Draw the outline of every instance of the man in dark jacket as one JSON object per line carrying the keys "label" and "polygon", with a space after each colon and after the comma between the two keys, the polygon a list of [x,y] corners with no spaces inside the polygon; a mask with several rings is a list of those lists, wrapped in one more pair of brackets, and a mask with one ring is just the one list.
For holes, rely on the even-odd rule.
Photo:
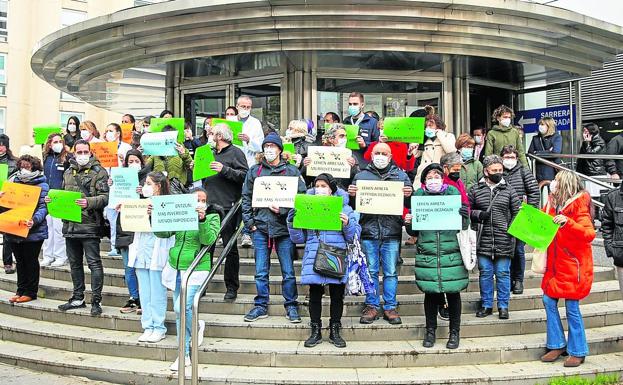
{"label": "man in dark jacket", "polygon": [[[623,133],[621,133],[612,138],[608,143],[606,147],[606,153],[610,155],[623,155]],[[616,179],[620,179],[623,175],[623,160],[617,158],[614,162],[616,169],[616,173],[611,173],[611,178]]]}
{"label": "man in dark jacket", "polygon": [[610,191],[606,198],[605,206],[602,212],[601,230],[603,235],[604,243],[606,254],[609,258],[613,258],[617,271],[621,293],[623,298],[623,185],[617,189]]}
{"label": "man in dark jacket", "polygon": [[[520,206],[523,201],[536,208],[539,208],[540,195],[539,188],[536,180],[528,168],[518,162],[519,154],[516,148],[512,145],[508,145],[503,147],[501,154],[503,161],[504,171],[503,176],[506,183],[513,187],[518,197]],[[525,243],[516,238],[515,253],[511,263],[511,285],[513,294],[522,294],[524,289],[523,284],[525,269]]]}
{"label": "man in dark jacket", "polygon": [[86,307],[84,296],[85,285],[84,278],[83,255],[91,272],[92,302],[91,315],[100,315],[102,311],[101,306],[101,294],[103,286],[103,269],[100,254],[100,240],[103,233],[104,224],[103,209],[107,206],[109,187],[107,183],[109,177],[106,171],[92,154],[89,143],[83,140],[77,140],[75,146],[75,157],[70,160],[70,168],[65,171],[64,175],[63,190],[81,192],[81,199],[76,200],[76,204],[82,208],[82,222],[79,223],[63,220],[63,234],[66,239],[66,248],[71,270],[73,286],[73,293],[68,302],[57,307],[62,311]]}
{"label": "man in dark jacket", "polygon": [[[362,250],[367,257],[369,270],[375,285],[375,292],[366,296],[365,306],[359,323],[370,324],[379,318],[380,301],[379,280],[379,267],[382,263],[383,271],[383,317],[391,324],[401,324],[401,320],[396,310],[397,304],[396,298],[398,282],[397,269],[397,264],[399,256],[399,248],[402,236],[403,219],[402,215],[361,214],[360,223],[362,228],[361,241]],[[372,154],[372,163],[354,177],[353,183],[348,189],[351,200],[351,206],[355,207],[355,200],[357,192],[357,180],[388,181],[398,181],[404,183],[405,206],[410,207],[410,197],[413,191],[412,183],[406,173],[397,167],[391,160],[391,148],[385,143],[379,143],[374,146]]]}
{"label": "man in dark jacket", "polygon": [[301,322],[298,311],[296,279],[292,259],[293,250],[295,246],[290,239],[286,221],[289,209],[276,206],[256,208],[252,207],[253,190],[256,179],[260,177],[269,176],[294,177],[298,178],[298,192],[303,194],[306,190],[305,184],[297,167],[288,163],[281,157],[284,148],[281,139],[276,133],[269,133],[262,142],[263,154],[260,158],[259,163],[251,167],[246,176],[242,192],[242,213],[245,226],[252,233],[256,267],[255,277],[257,292],[255,299],[255,307],[245,315],[244,320],[249,323],[268,316],[270,257],[273,247],[276,251],[280,262],[282,277],[282,293],[285,299],[286,317],[293,323]]}
{"label": "man in dark jacket", "polygon": [[480,318],[485,317],[492,314],[494,291],[493,277],[495,273],[496,281],[499,319],[509,319],[508,308],[510,293],[510,263],[515,251],[515,238],[508,234],[507,230],[520,208],[520,199],[515,191],[503,178],[503,160],[497,155],[489,155],[484,160],[484,178],[470,189],[468,196],[470,202],[472,223],[478,224],[477,245],[478,264],[480,274],[479,281],[482,306],[475,315]]}
{"label": "man in dark jacket", "polygon": [[364,168],[369,163],[363,158],[367,148],[371,142],[379,142],[380,132],[378,128],[378,121],[364,112],[364,95],[358,92],[353,92],[349,95],[348,104],[348,110],[349,116],[343,120],[344,124],[349,125],[355,125],[359,127],[359,133],[357,139],[360,149],[353,152],[353,156],[357,159],[361,167]]}
{"label": "man in dark jacket", "polygon": [[[231,145],[233,138],[232,130],[225,124],[218,124],[211,128],[211,137],[213,137],[215,161],[210,164],[210,168],[219,173],[210,177],[203,179],[203,185],[207,192],[208,204],[216,204],[229,211],[241,197],[242,188],[248,169],[247,161],[244,153],[238,148]],[[226,289],[225,300],[236,300],[239,284],[239,253],[237,245],[234,245],[226,257],[224,275]],[[228,223],[223,226],[221,234],[224,247],[228,243],[234,234],[241,220],[240,211]]]}

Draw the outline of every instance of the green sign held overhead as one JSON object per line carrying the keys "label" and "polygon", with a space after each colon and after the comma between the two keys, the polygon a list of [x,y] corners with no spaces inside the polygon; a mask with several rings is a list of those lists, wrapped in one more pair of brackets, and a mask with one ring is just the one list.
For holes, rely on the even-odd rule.
{"label": "green sign held overhead", "polygon": [[293,225],[296,228],[316,230],[327,230],[340,231],[342,227],[340,216],[343,204],[343,198],[334,196],[322,196],[316,195],[296,194],[294,205],[296,210],[294,218]]}
{"label": "green sign held overhead", "polygon": [[346,148],[353,150],[360,150],[360,147],[356,139],[358,135],[359,137],[359,126],[355,125],[344,125],[346,132],[347,141]]}
{"label": "green sign held overhead", "polygon": [[207,145],[199,147],[195,150],[193,173],[193,181],[200,180],[217,174],[219,173],[210,168],[210,164],[215,161],[214,153],[213,152],[211,146]]}
{"label": "green sign held overhead", "polygon": [[540,250],[546,250],[555,236],[560,226],[553,222],[553,217],[527,204],[523,203],[519,212],[508,229],[509,234]]}
{"label": "green sign held overhead", "polygon": [[73,222],[82,223],[82,208],[76,204],[76,200],[81,198],[81,193],[79,192],[52,189],[48,191],[48,196],[51,200],[51,202],[47,204],[48,212],[52,217],[68,220]]}
{"label": "green sign held overhead", "polygon": [[387,137],[389,142],[419,143],[423,143],[424,139],[425,122],[425,118],[421,117],[386,117],[383,123],[383,134]]}
{"label": "green sign held overhead", "polygon": [[33,127],[33,129],[35,144],[45,144],[50,134],[62,133],[62,128],[57,125],[50,125],[46,126],[37,126]]}
{"label": "green sign held overhead", "polygon": [[232,132],[233,139],[232,144],[239,146],[243,146],[243,142],[239,139],[238,140],[238,135],[242,133],[243,127],[243,122],[239,121],[232,121],[225,119],[213,118],[211,122],[212,127],[218,124],[224,124],[228,125]]}
{"label": "green sign held overhead", "polygon": [[153,133],[162,132],[165,126],[169,125],[175,129],[178,133],[177,138],[177,142],[181,144],[184,142],[185,136],[184,134],[185,122],[184,118],[152,118],[150,122],[150,132]]}

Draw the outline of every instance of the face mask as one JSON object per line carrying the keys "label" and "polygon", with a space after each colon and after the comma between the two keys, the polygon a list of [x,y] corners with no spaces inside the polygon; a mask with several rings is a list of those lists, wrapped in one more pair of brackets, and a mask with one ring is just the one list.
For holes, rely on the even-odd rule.
{"label": "face mask", "polygon": [[36,174],[36,172],[25,169],[20,169],[19,173],[20,177],[27,177],[25,178],[31,177]]}
{"label": "face mask", "polygon": [[509,118],[505,118],[500,120],[500,124],[504,127],[509,127],[511,123],[511,119]]}
{"label": "face mask", "polygon": [[142,188],[142,195],[147,198],[151,197],[154,195],[154,191],[153,186],[145,184]]}
{"label": "face mask", "polygon": [[389,164],[389,159],[387,156],[378,154],[373,156],[373,162],[374,166],[378,169],[385,169]]}
{"label": "face mask", "polygon": [[496,174],[489,174],[487,178],[492,182],[492,183],[497,184],[501,182],[503,176],[502,173],[498,173]]}
{"label": "face mask", "polygon": [[331,195],[331,191],[330,188],[324,187],[315,187],[315,194],[318,195],[327,196]]}
{"label": "face mask", "polygon": [[436,129],[427,127],[425,129],[425,136],[429,138],[432,138],[436,136]]}
{"label": "face mask", "polygon": [[474,139],[476,144],[480,144],[482,141],[482,136],[474,136]]}
{"label": "face mask", "polygon": [[552,191],[552,193],[556,191],[557,185],[557,181],[554,180],[550,182],[549,187],[551,193]]}
{"label": "face mask", "polygon": [[340,147],[345,148],[347,143],[347,138],[340,138],[342,139],[338,139],[337,147]]}
{"label": "face mask", "polygon": [[474,150],[473,148],[462,148],[461,150],[461,154],[462,158],[464,161],[469,160],[473,158]]}
{"label": "face mask", "polygon": [[503,159],[503,167],[509,170],[513,168],[517,165],[517,160],[515,159]]}
{"label": "face mask", "polygon": [[53,151],[53,152],[57,153],[61,153],[63,149],[63,144],[61,143],[53,143],[51,147]]}
{"label": "face mask", "polygon": [[136,169],[137,170],[141,170],[142,168],[141,164],[139,163],[130,163],[132,164],[128,164],[128,168]]}
{"label": "face mask", "polygon": [[250,110],[240,109],[239,112],[239,116],[244,119],[248,117],[250,114]]}
{"label": "face mask", "polygon": [[354,116],[355,116],[359,115],[360,111],[360,107],[358,106],[354,106],[352,105],[348,107],[348,111],[349,115]]}
{"label": "face mask", "polygon": [[208,137],[208,139],[207,143],[212,147],[214,147],[216,145],[216,141],[215,141],[213,136],[212,135]]}
{"label": "face mask", "polygon": [[148,125],[143,127],[143,132],[150,132],[150,126]]}
{"label": "face mask", "polygon": [[230,116],[226,116],[226,120],[231,121],[236,121],[238,120],[236,116],[228,115]]}
{"label": "face mask", "polygon": [[203,211],[205,211],[207,208],[207,203],[205,202],[198,202],[197,207],[199,209]]}
{"label": "face mask", "polygon": [[106,133],[106,139],[109,143],[110,142],[116,141],[116,133],[111,131],[110,131]]}
{"label": "face mask", "polygon": [[69,124],[67,127],[68,131],[72,133],[76,131],[76,125],[74,124]]}
{"label": "face mask", "polygon": [[452,172],[448,174],[448,178],[451,180],[456,182],[457,181],[460,179],[460,172]]}
{"label": "face mask", "polygon": [[76,155],[75,158],[78,165],[82,166],[86,165],[89,161],[90,159],[90,155]]}
{"label": "face mask", "polygon": [[90,132],[87,130],[81,130],[80,135],[83,140],[88,140],[91,136]]}
{"label": "face mask", "polygon": [[429,179],[425,181],[425,183],[426,189],[431,192],[437,192],[441,191],[441,190],[443,183],[442,179]]}
{"label": "face mask", "polygon": [[286,129],[285,133],[285,137],[290,138],[291,136],[291,131],[292,133],[291,129],[287,128],[289,129]]}
{"label": "face mask", "polygon": [[546,125],[539,125],[538,129],[539,133],[544,134],[547,132],[548,128]]}
{"label": "face mask", "polygon": [[266,149],[264,152],[264,156],[269,163],[270,163],[277,159],[277,150],[275,149]]}

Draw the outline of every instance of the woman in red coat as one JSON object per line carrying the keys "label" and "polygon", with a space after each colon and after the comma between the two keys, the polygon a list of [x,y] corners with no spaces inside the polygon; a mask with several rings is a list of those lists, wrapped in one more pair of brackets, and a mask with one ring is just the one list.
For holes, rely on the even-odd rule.
{"label": "woman in red coat", "polygon": [[[543,301],[547,317],[547,347],[549,351],[540,358],[545,362],[554,362],[566,351],[569,355],[564,364],[565,367],[576,367],[582,364],[588,352],[584,325],[578,302],[589,294],[593,280],[593,260],[591,243],[595,237],[591,214],[591,197],[583,188],[580,178],[572,172],[564,171],[556,175],[551,195],[544,211],[553,217],[553,221],[561,226],[547,251],[547,268],[542,281]],[[569,331],[567,344],[557,305],[560,298],[564,298]]]}

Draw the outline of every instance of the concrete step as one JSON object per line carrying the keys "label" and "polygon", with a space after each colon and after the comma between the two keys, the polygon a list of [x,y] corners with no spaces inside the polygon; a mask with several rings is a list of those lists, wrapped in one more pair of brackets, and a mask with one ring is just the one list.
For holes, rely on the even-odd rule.
{"label": "concrete step", "polygon": [[[344,384],[348,385],[399,384],[493,384],[516,385],[532,384],[558,376],[592,376],[598,373],[621,374],[622,352],[589,356],[586,363],[577,368],[564,368],[560,362],[550,364],[535,362],[454,365],[450,371],[448,367],[382,368],[318,368],[296,367],[289,368],[228,365],[199,364],[199,377],[201,384],[235,384]],[[177,376],[168,370],[169,362],[163,361],[72,352],[59,349],[40,347],[10,341],[6,341],[0,347],[0,361],[36,370],[46,371],[60,374],[84,376],[96,380],[127,384],[171,385],[176,382]],[[190,370],[188,368],[185,376],[189,377]]]}
{"label": "concrete step", "polygon": [[[100,317],[90,317],[89,308],[63,312],[56,308],[62,301],[42,299],[19,305],[8,304],[8,300],[13,293],[0,290],[0,312],[26,318],[72,325],[122,331],[142,332],[137,314],[120,314],[117,307],[103,306],[104,312]],[[292,340],[302,341],[308,337],[309,329],[309,318],[304,317],[301,324],[291,324],[285,319],[284,314],[250,323],[245,322],[241,315],[201,313],[199,317],[207,322],[205,336],[219,338]],[[461,333],[463,337],[509,336],[531,333],[540,333],[545,331],[545,312],[541,309],[513,311],[509,320],[499,320],[496,315],[481,319],[472,314],[462,315]],[[421,339],[424,332],[425,321],[423,316],[404,316],[402,325],[391,325],[381,319],[370,325],[359,324],[359,317],[343,317],[343,337],[349,341],[393,341]],[[613,301],[581,305],[586,328],[609,326],[623,323],[623,301]],[[166,325],[170,334],[175,334],[175,315],[168,311]],[[448,333],[448,321],[439,321],[439,336]]]}
{"label": "concrete step", "polygon": [[[235,302],[223,301],[224,286],[220,292],[206,293],[200,303],[200,312],[219,314],[232,314],[245,315],[254,305],[254,294],[239,294]],[[73,287],[71,282],[41,278],[39,297],[64,301],[71,297]],[[620,292],[617,280],[595,282],[589,296],[581,302],[590,303],[620,300]],[[526,289],[522,295],[511,295],[510,311],[537,309],[542,308],[542,290],[538,288]],[[401,315],[424,315],[423,305],[424,294],[399,294],[397,298]],[[124,305],[128,298],[127,288],[111,286],[105,286],[103,292],[103,303],[113,307],[120,307]],[[364,297],[346,296],[344,304],[344,316],[358,316],[362,310]],[[480,305],[480,296],[478,292],[464,292],[462,296],[462,307],[463,313],[474,313]],[[16,275],[5,275],[0,273],[0,289],[11,292],[15,290],[16,284]],[[278,296],[273,296],[269,303],[269,315],[283,315],[283,300]],[[305,295],[299,295],[300,311],[301,316],[308,316],[307,306],[308,302]],[[323,314],[329,314],[330,299],[326,295],[323,299]],[[172,311],[172,293],[169,293],[168,309]],[[86,295],[90,296],[90,285],[87,284]]]}
{"label": "concrete step", "polygon": [[[512,338],[507,336],[472,338],[462,338],[460,348],[452,351],[445,348],[446,336],[440,334],[438,343],[432,349],[423,348],[421,340],[384,341],[373,344],[368,341],[348,341],[347,349],[336,348],[326,340],[314,348],[305,348],[301,341],[277,340],[259,340],[206,338],[199,348],[199,363],[208,364],[228,365],[234,362],[252,362],[255,367],[301,367],[334,368],[367,367],[384,368],[468,365],[474,362],[482,364],[520,362],[537,360],[545,351],[546,333],[534,333]],[[3,340],[81,353],[93,353],[123,357],[167,361],[173,361],[177,354],[176,336],[168,336],[161,342],[154,344],[136,342],[137,334],[81,326],[65,325],[42,321],[24,323],[22,318],[5,314],[0,314],[0,327]],[[587,330],[587,340],[592,354],[604,354],[623,351],[623,329],[617,325]]]}

